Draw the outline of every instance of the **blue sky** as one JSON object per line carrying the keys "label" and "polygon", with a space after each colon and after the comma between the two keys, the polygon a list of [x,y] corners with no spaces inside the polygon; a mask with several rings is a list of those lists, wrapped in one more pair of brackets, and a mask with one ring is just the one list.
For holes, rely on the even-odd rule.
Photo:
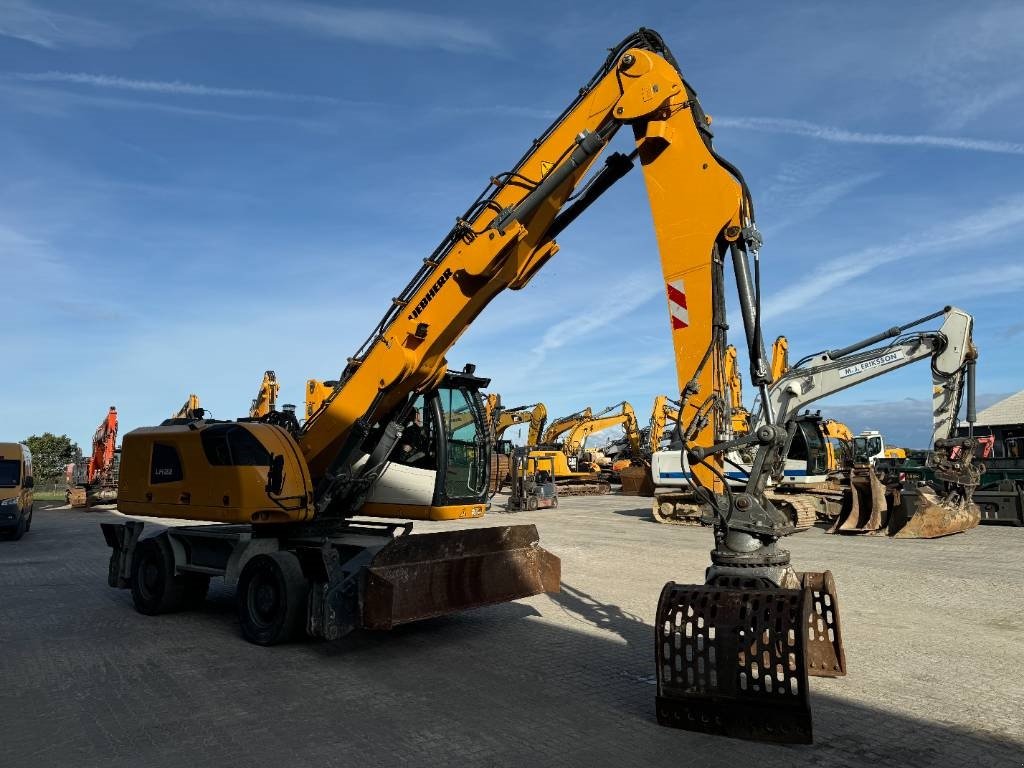
{"label": "blue sky", "polygon": [[[764,236],[765,335],[788,334],[793,357],[847,343],[952,303],[976,315],[980,391],[988,398],[1022,388],[1024,266],[1017,252],[1024,219],[1024,5],[1014,2],[777,2],[552,3],[360,5],[253,0],[140,0],[126,3],[0,0],[0,243],[8,342],[0,422],[8,438],[52,430],[85,444],[109,404],[118,405],[123,431],[164,419],[193,391],[219,419],[243,415],[266,367],[277,370],[284,401],[301,403],[307,377],[333,378],[416,268],[492,174],[508,169],[626,33],[643,24],[661,31],[714,120],[717,150],[745,171]],[[659,268],[641,177],[632,173],[559,238],[562,250],[526,290],[499,296],[448,356],[454,367],[473,360],[510,405],[544,400],[553,414],[630,400],[645,420],[654,394],[677,391]],[[928,365],[917,365],[821,404],[855,428],[888,428],[893,442],[920,445],[928,440]]]}

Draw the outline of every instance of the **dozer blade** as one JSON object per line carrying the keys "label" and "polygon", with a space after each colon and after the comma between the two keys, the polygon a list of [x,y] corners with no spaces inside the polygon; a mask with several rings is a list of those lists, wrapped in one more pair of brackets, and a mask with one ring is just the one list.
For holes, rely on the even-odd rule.
{"label": "dozer blade", "polygon": [[812,731],[805,652],[805,634],[812,608],[808,589],[768,589],[744,590],[714,586],[680,585],[670,582],[663,589],[659,603],[656,626],[657,694],[657,715],[659,724],[695,731],[759,741],[783,743],[812,743]]}
{"label": "dozer blade", "polygon": [[516,525],[401,536],[378,552],[368,567],[361,609],[363,626],[370,629],[388,629],[401,624],[492,604],[505,602],[546,592],[559,592],[560,560],[540,546],[538,533],[535,525]]}
{"label": "dozer blade", "polygon": [[[935,538],[962,532],[978,526],[980,522],[980,510],[971,502],[958,494],[951,494],[945,498],[940,498],[934,490],[927,486],[919,486],[914,493],[905,493],[900,506],[901,516],[894,515],[890,523],[889,534],[895,538]],[[914,512],[910,518],[906,520],[906,512],[913,507]]]}
{"label": "dozer blade", "polygon": [[844,495],[842,512],[828,532],[833,533],[867,533],[880,530],[885,524],[887,516],[887,504],[885,487],[871,468],[851,470],[849,486]]}
{"label": "dozer blade", "polygon": [[807,617],[806,660],[809,675],[823,677],[846,676],[846,660],[839,619],[839,611],[835,581],[830,571],[822,572],[804,572],[799,575],[806,598],[810,600],[810,610]]}

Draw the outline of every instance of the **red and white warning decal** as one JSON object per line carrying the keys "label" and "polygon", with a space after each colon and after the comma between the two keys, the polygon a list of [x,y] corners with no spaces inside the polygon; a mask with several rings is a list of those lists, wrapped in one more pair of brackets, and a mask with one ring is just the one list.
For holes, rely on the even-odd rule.
{"label": "red and white warning decal", "polygon": [[672,330],[677,330],[689,327],[689,319],[684,282],[681,278],[666,283],[669,310]]}

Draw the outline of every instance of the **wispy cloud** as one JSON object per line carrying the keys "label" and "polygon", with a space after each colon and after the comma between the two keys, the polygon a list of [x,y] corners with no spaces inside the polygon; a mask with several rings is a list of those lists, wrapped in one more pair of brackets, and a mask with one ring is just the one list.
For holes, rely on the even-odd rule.
{"label": "wispy cloud", "polygon": [[1020,143],[960,137],[939,136],[924,134],[899,134],[855,131],[801,120],[763,117],[720,117],[715,120],[715,126],[779,134],[793,135],[836,143],[923,147],[1017,155],[1024,155],[1024,144]]}
{"label": "wispy cloud", "polygon": [[211,16],[232,19],[240,23],[265,22],[321,38],[342,39],[406,48],[431,48],[454,52],[478,53],[498,50],[499,46],[493,35],[481,27],[460,17],[423,12],[376,8],[347,8],[300,2],[219,0],[194,4],[196,9]]}
{"label": "wispy cloud", "polygon": [[0,0],[0,36],[18,39],[46,48],[58,48],[67,46],[82,47],[118,47],[128,44],[132,37],[124,30],[110,24],[83,17],[44,8],[27,0]]}
{"label": "wispy cloud", "polygon": [[532,367],[538,366],[546,355],[585,337],[592,338],[597,331],[620,320],[648,302],[663,291],[660,280],[652,278],[648,275],[633,275],[610,285],[606,296],[593,296],[591,303],[595,310],[584,323],[577,313],[551,325],[533,350]]}
{"label": "wispy cloud", "polygon": [[1024,198],[1015,198],[974,214],[940,225],[929,223],[930,234],[908,236],[885,245],[869,247],[820,265],[805,278],[770,297],[763,309],[765,319],[775,317],[819,303],[822,296],[884,265],[897,261],[906,261],[915,256],[927,253],[936,253],[962,245],[982,243],[996,236],[1012,233],[1024,223]]}
{"label": "wispy cloud", "polygon": [[92,108],[158,112],[186,117],[207,118],[244,123],[259,123],[291,126],[319,132],[331,131],[332,127],[328,121],[293,116],[250,112],[238,112],[192,107],[149,100],[90,95],[59,90],[0,84],[0,92],[12,95],[17,98],[7,99],[7,108],[54,115],[62,115],[72,108]]}
{"label": "wispy cloud", "polygon": [[310,94],[293,93],[260,89],[248,89],[221,87],[178,81],[141,80],[108,75],[77,72],[50,71],[37,73],[15,72],[0,74],[3,79],[26,82],[85,85],[97,88],[172,95],[199,96],[295,101],[333,104],[340,101],[333,97]]}

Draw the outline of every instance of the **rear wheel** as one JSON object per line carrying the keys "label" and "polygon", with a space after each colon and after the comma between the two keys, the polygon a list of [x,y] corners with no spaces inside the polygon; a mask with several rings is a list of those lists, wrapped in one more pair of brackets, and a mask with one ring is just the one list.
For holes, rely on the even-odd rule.
{"label": "rear wheel", "polygon": [[310,584],[303,574],[298,558],[292,552],[280,551],[255,556],[244,566],[238,585],[236,598],[242,633],[246,640],[257,645],[268,646],[287,642],[304,626],[307,614]]}
{"label": "rear wheel", "polygon": [[145,615],[156,615],[179,610],[183,606],[185,590],[184,580],[174,575],[174,559],[166,534],[141,541],[136,545],[132,562],[130,584],[133,600],[136,610]]}

